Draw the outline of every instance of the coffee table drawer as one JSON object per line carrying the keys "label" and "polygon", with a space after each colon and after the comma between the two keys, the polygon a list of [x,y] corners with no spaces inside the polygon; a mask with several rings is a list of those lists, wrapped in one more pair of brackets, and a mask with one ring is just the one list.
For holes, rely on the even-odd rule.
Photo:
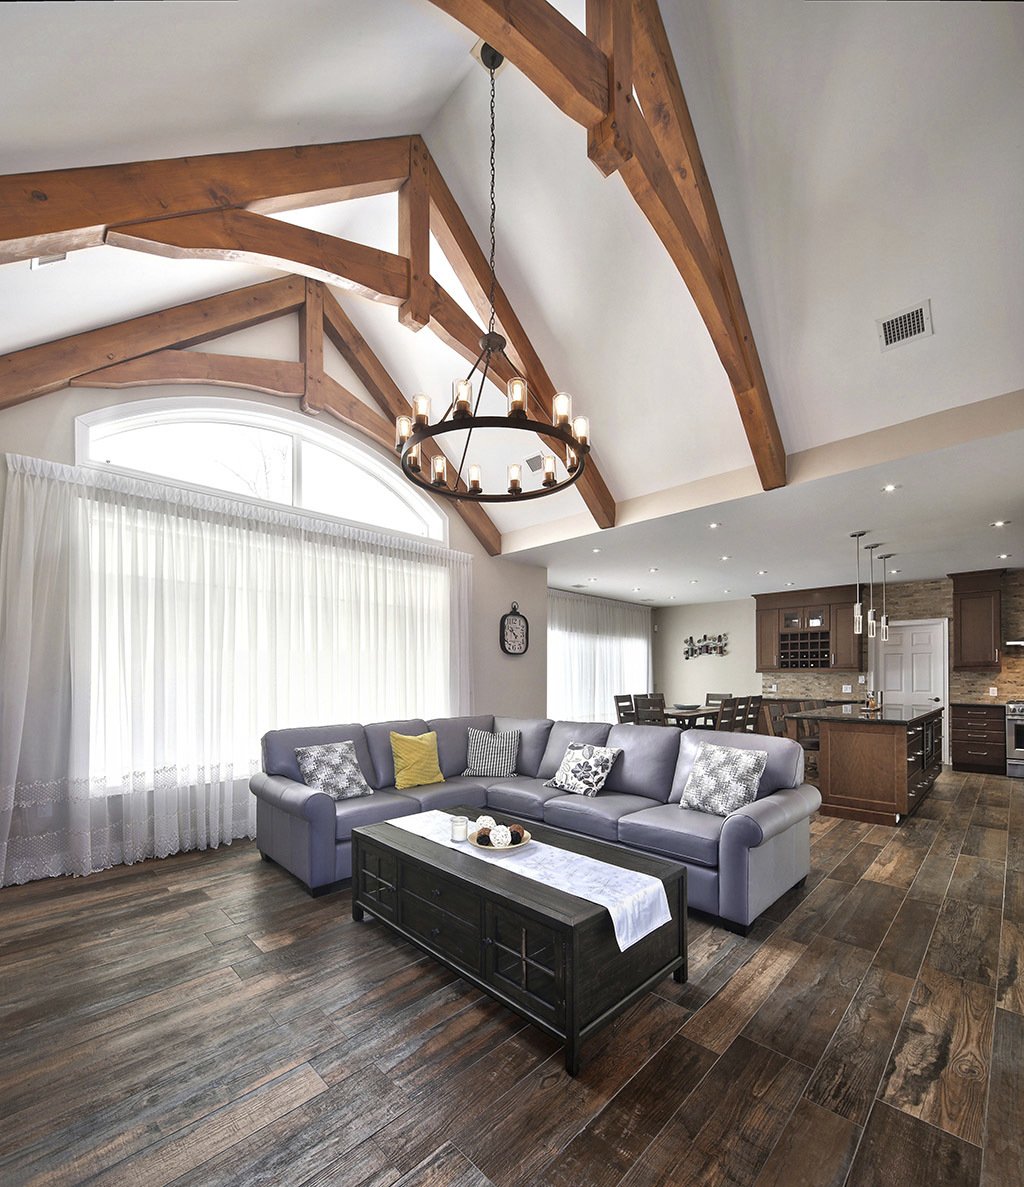
{"label": "coffee table drawer", "polygon": [[403,862],[401,870],[403,892],[414,896],[432,906],[438,908],[454,918],[470,925],[478,932],[480,923],[480,897],[457,883],[421,866]]}
{"label": "coffee table drawer", "polygon": [[488,904],[485,911],[484,940],[485,976],[489,984],[528,1008],[538,1016],[561,1025],[565,1012],[565,940],[562,934],[518,912],[497,904]]}
{"label": "coffee table drawer", "polygon": [[479,928],[456,919],[446,912],[412,895],[403,895],[401,900],[400,925],[410,933],[421,939],[443,957],[472,972],[479,972],[481,965],[481,940]]}

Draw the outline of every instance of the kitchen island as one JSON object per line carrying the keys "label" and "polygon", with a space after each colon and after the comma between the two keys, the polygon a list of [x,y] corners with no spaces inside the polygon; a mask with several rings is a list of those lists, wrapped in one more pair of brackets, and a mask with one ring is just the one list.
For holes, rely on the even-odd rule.
{"label": "kitchen island", "polygon": [[883,824],[896,824],[919,806],[930,790],[942,766],[942,708],[915,713],[892,707],[874,711],[858,709],[848,713],[836,706],[787,715],[787,721],[815,721],[819,726],[820,750],[818,762],[823,814]]}

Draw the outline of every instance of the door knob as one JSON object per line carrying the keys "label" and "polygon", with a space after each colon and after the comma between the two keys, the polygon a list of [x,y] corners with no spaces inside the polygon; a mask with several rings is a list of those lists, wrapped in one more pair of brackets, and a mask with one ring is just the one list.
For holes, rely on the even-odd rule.
{"label": "door knob", "polygon": [[941,702],[941,698],[939,697],[934,697],[930,699],[935,703],[939,703]]}

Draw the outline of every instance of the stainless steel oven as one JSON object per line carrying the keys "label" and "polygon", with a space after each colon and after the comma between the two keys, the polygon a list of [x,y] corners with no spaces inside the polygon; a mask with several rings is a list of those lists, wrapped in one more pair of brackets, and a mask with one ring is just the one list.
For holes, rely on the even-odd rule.
{"label": "stainless steel oven", "polygon": [[1006,707],[1006,744],[1007,776],[1024,778],[1024,701],[1008,703]]}

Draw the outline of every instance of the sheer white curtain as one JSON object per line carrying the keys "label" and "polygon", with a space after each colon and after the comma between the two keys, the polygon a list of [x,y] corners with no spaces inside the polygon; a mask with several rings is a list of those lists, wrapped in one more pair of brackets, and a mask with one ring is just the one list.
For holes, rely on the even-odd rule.
{"label": "sheer white curtain", "polygon": [[605,721],[615,721],[613,698],[615,694],[648,691],[651,683],[651,613],[649,608],[605,599],[548,590],[548,715],[555,719]]}
{"label": "sheer white curtain", "polygon": [[464,712],[469,702],[469,557],[443,547],[110,475],[7,454],[0,547],[0,871],[3,885],[66,872],[82,874],[121,862],[217,845],[254,832],[254,802],[246,783],[259,764],[259,738],[271,727]]}

